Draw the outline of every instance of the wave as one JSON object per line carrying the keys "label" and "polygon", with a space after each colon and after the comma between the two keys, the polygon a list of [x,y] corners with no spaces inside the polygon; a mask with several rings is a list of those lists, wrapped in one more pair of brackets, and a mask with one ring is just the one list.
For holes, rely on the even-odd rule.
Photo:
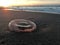
{"label": "wave", "polygon": [[53,13],[60,14],[60,7],[21,7],[17,8],[9,8],[16,11],[21,11],[19,10],[25,11],[36,12],[42,12],[49,13]]}

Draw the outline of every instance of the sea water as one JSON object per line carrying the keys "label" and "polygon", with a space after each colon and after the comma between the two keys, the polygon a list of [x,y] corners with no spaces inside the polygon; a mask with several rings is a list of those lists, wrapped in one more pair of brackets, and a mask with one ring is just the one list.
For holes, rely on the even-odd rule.
{"label": "sea water", "polygon": [[51,13],[55,13],[60,14],[60,7],[11,7],[11,9],[16,10],[20,11],[19,10],[27,11],[36,12],[40,12]]}

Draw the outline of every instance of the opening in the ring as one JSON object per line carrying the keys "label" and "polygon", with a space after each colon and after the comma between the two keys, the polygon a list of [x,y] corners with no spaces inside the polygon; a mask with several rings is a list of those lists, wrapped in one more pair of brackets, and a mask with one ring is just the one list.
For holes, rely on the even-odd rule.
{"label": "opening in the ring", "polygon": [[21,30],[29,29],[32,28],[32,25],[26,22],[19,22],[19,23],[15,25]]}

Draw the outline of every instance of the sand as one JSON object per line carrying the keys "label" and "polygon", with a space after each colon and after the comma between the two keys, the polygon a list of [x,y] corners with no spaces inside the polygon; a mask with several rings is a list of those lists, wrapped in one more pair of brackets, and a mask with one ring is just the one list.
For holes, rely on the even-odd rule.
{"label": "sand", "polygon": [[[1,35],[0,33],[0,38],[1,42],[0,40],[0,45],[50,45],[48,44],[52,45],[56,45],[56,44],[60,45],[60,40],[59,42],[60,38],[60,14],[56,14],[46,13],[40,12],[42,13],[38,12],[34,12],[20,11],[16,11],[8,10],[4,10],[0,9],[0,31]],[[30,20],[36,23],[37,27],[37,28],[34,32],[28,33],[23,33],[19,32],[21,33],[11,32],[7,33],[8,29],[9,31],[8,24],[11,20],[13,20],[14,19],[25,19]]]}

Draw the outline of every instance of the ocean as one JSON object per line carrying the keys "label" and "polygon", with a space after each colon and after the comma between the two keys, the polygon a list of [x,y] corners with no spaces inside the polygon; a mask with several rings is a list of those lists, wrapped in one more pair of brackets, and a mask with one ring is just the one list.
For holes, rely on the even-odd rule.
{"label": "ocean", "polygon": [[49,13],[53,13],[60,14],[60,7],[10,7],[10,9],[20,11],[20,10],[33,12],[42,12]]}

